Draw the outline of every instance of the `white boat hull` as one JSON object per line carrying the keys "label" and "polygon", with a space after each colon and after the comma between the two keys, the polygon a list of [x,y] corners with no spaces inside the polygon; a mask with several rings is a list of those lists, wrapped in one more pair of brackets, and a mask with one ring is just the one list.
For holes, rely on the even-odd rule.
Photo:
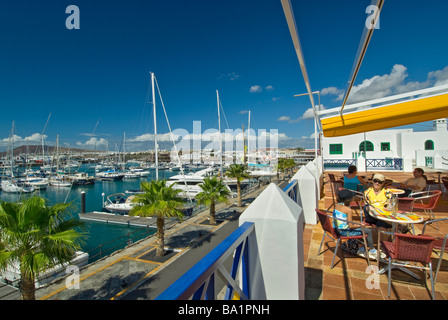
{"label": "white boat hull", "polygon": [[[63,264],[59,264],[54,267],[49,269],[44,272],[39,274],[36,278],[35,284],[36,288],[42,287],[44,285],[62,276],[66,275],[69,266],[75,266],[79,268],[88,264],[89,254],[81,251],[77,251],[74,258],[68,263]],[[3,281],[16,287],[18,287],[21,278],[20,271],[18,263],[14,263],[7,266],[7,268],[2,272],[0,274]]]}

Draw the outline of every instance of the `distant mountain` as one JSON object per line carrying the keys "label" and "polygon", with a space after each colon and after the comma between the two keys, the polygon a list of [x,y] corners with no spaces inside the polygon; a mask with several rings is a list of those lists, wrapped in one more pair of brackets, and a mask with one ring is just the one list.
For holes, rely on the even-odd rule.
{"label": "distant mountain", "polygon": [[[21,154],[25,154],[27,153],[33,155],[42,155],[42,146],[40,145],[22,145],[22,146],[15,148],[13,151],[14,156],[17,156]],[[92,150],[85,149],[69,148],[59,147],[59,152],[62,153],[78,153],[95,152]],[[52,146],[45,146],[45,150],[44,150],[46,155],[50,154],[54,154],[56,151],[56,147]],[[5,150],[4,152],[0,152],[0,156],[2,157],[6,156],[7,152]],[[98,151],[96,152],[100,152],[102,151]]]}

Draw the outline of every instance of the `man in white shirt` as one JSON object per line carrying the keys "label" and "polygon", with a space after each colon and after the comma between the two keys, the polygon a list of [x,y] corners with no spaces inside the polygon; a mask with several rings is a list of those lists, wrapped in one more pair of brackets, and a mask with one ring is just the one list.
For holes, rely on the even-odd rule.
{"label": "man in white shirt", "polygon": [[413,172],[414,177],[408,179],[401,184],[400,184],[399,188],[405,189],[406,191],[404,195],[404,196],[408,196],[410,193],[414,192],[418,192],[424,190],[426,186],[426,181],[424,177],[423,176],[424,172],[423,169],[419,168],[415,168]]}

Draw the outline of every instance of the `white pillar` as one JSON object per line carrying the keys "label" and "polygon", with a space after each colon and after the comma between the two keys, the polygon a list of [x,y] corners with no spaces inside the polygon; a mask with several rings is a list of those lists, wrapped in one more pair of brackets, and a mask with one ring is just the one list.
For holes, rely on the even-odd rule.
{"label": "white pillar", "polygon": [[358,156],[357,161],[357,165],[356,165],[358,173],[359,172],[365,172],[367,171],[366,164],[366,160],[365,158],[362,154]]}
{"label": "white pillar", "polygon": [[404,159],[403,157],[403,172],[413,172],[413,167],[412,163],[413,159],[409,157],[405,157]]}
{"label": "white pillar", "polygon": [[291,179],[291,181],[296,180],[298,181],[298,187],[297,202],[302,209],[304,214],[305,224],[316,224],[317,222],[316,214],[315,209],[318,208],[318,202],[320,197],[319,188],[319,182],[317,182],[314,173],[309,169],[313,167],[302,166],[298,171]]}
{"label": "white pillar", "polygon": [[304,221],[302,209],[279,188],[276,184],[272,183],[255,199],[239,218],[240,225],[246,222],[254,222],[256,231],[250,235],[248,240],[249,254],[249,280],[248,278],[250,296],[251,300],[292,300],[305,299],[305,282],[303,236]]}

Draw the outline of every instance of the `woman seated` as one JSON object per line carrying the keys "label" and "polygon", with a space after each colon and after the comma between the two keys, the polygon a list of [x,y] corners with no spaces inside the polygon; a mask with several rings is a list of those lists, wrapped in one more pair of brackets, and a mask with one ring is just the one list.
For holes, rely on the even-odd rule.
{"label": "woman seated", "polygon": [[344,176],[344,187],[345,189],[349,189],[355,191],[364,191],[368,186],[367,182],[361,177],[357,175],[357,167],[353,165],[352,165],[348,167],[348,174]]}
{"label": "woman seated", "polygon": [[376,173],[373,177],[373,186],[367,189],[364,193],[365,199],[367,203],[364,207],[366,214],[367,212],[365,221],[370,224],[376,225],[379,228],[390,229],[391,225],[383,220],[379,220],[375,218],[369,213],[373,208],[377,208],[384,209],[389,203],[392,197],[392,193],[385,186],[385,179],[384,175]]}
{"label": "woman seated", "polygon": [[[350,221],[353,221],[353,214],[354,210],[350,208],[350,203],[356,195],[353,191],[347,189],[343,189],[339,191],[337,196],[338,200],[338,204],[336,205],[333,213],[334,217]],[[340,235],[345,236],[353,236],[362,235],[362,229],[353,223],[349,223],[341,221],[334,219],[334,228]],[[377,256],[377,252],[374,246],[373,238],[372,233],[372,229],[364,227],[364,232],[367,236],[367,244],[369,248],[369,259],[375,260]],[[363,256],[365,255],[365,247],[359,247],[357,254]],[[365,224],[362,222],[363,226]]]}

